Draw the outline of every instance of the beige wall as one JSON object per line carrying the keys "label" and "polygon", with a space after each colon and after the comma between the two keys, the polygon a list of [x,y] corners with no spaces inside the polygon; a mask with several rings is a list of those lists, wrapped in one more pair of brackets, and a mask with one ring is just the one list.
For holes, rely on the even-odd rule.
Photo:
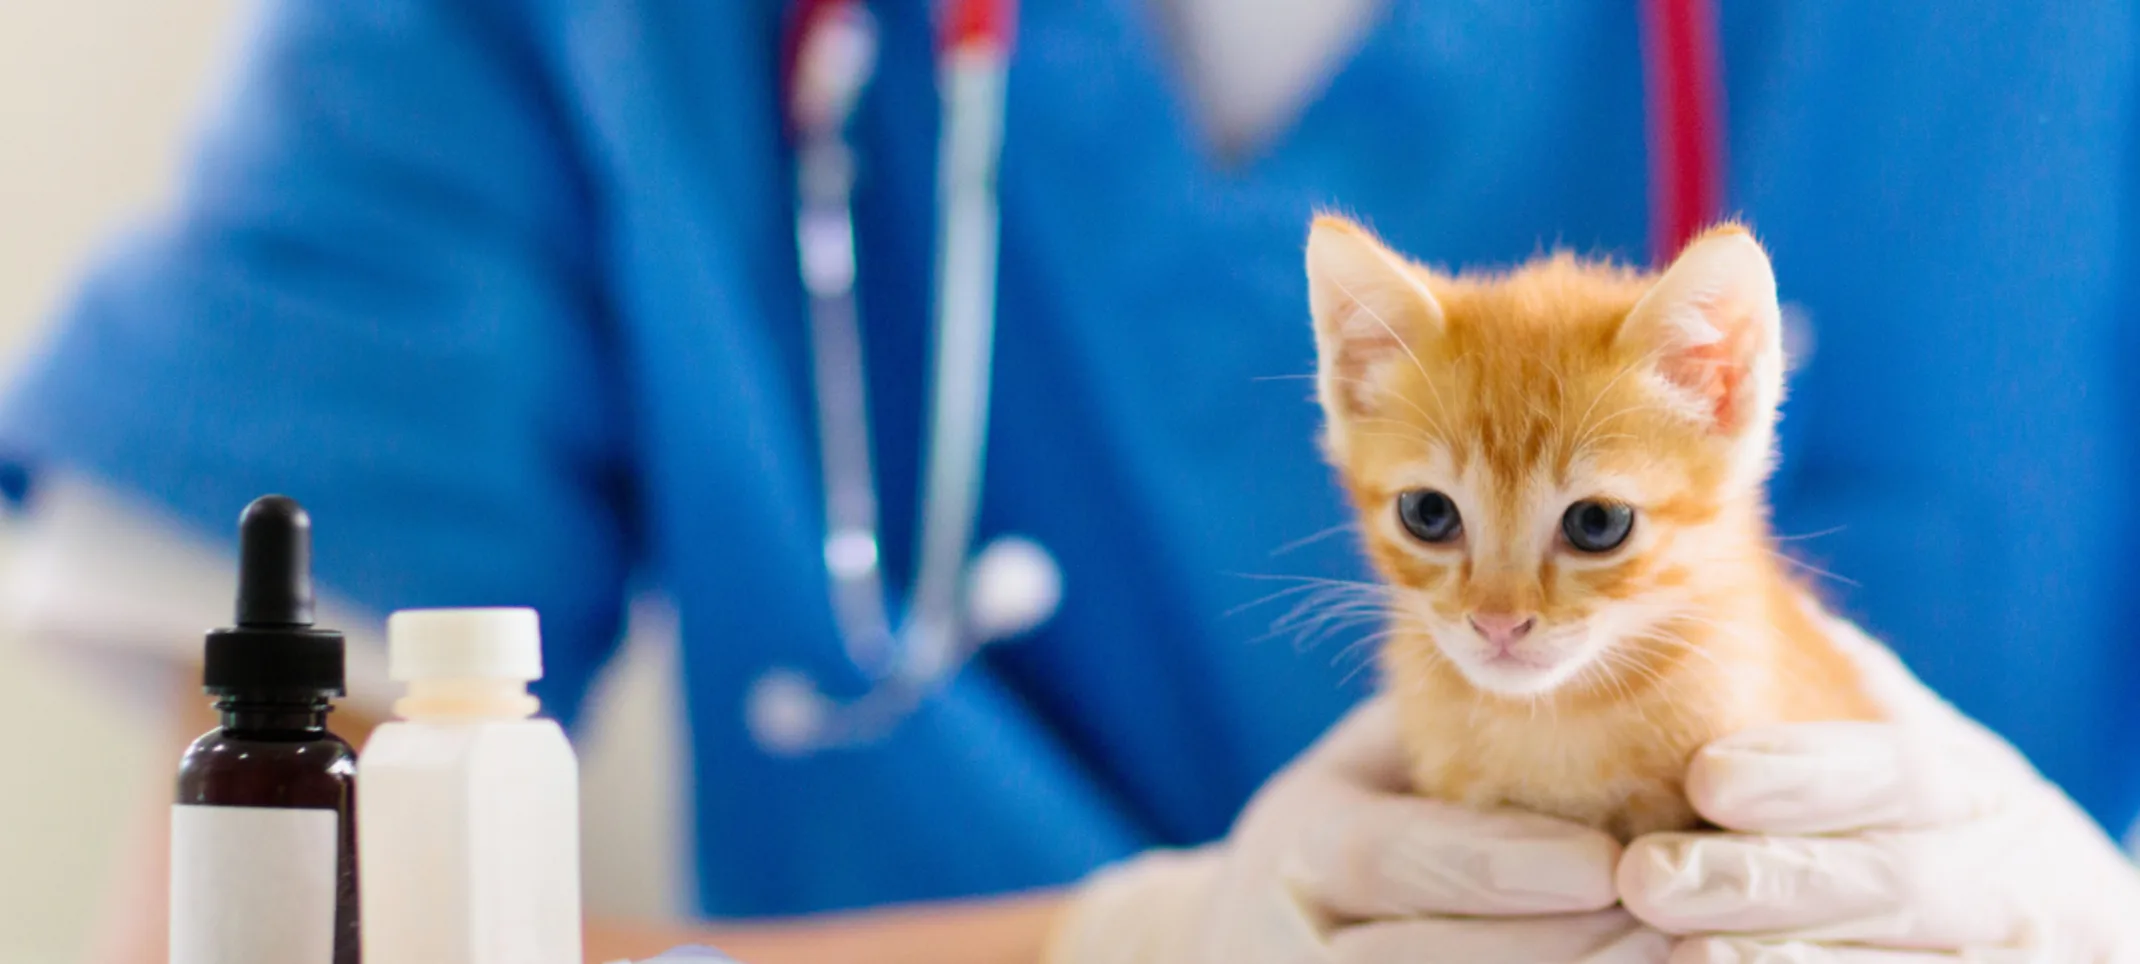
{"label": "beige wall", "polygon": [[[0,3],[0,360],[14,362],[97,242],[116,226],[163,200],[187,121],[204,93],[240,5],[233,0],[6,0]],[[83,957],[112,868],[126,856],[125,820],[147,794],[163,794],[172,762],[139,720],[131,719],[90,678],[61,667],[26,641],[0,637],[0,962],[75,962]],[[670,650],[658,625],[640,638],[603,690],[591,741],[583,748],[588,828],[586,839],[589,905],[598,909],[655,916],[667,914],[682,891],[675,800]]]}

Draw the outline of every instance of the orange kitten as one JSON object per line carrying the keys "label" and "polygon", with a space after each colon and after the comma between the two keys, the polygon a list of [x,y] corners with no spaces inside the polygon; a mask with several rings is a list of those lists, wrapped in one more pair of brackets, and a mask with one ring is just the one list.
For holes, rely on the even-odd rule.
{"label": "orange kitten", "polygon": [[1442,275],[1406,261],[1348,220],[1323,216],[1312,225],[1306,261],[1319,355],[1326,452],[1351,493],[1371,559],[1389,585],[1390,637],[1381,654],[1385,683],[1399,702],[1416,789],[1429,796],[1482,807],[1511,806],[1573,819],[1622,837],[1697,824],[1680,786],[1691,752],[1710,740],[1758,723],[1875,717],[1850,662],[1821,634],[1819,602],[1788,577],[1773,550],[1763,497],[1783,372],[1775,281],[1766,254],[1743,228],[1725,224],[1696,239],[1661,276],[1556,255],[1499,275]]}

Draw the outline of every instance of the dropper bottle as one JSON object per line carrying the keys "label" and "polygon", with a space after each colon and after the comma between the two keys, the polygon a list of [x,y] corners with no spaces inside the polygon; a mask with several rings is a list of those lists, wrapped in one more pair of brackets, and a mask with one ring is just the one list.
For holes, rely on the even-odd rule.
{"label": "dropper bottle", "polygon": [[298,502],[270,495],[250,504],[240,517],[240,566],[235,625],[207,634],[203,682],[221,716],[220,726],[196,740],[181,759],[172,818],[170,947],[172,964],[360,964],[354,809],[357,754],[326,727],[331,697],[344,695],[344,640],[339,632],[314,627],[309,518]]}

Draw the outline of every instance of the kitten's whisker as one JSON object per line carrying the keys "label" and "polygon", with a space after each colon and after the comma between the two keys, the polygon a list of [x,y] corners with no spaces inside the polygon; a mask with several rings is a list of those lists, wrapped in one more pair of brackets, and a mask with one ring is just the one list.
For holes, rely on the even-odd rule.
{"label": "kitten's whisker", "polygon": [[1780,535],[1771,537],[1772,541],[1781,543],[1801,541],[1815,539],[1839,533],[1846,530],[1847,526],[1840,525],[1810,533],[1795,535]]}
{"label": "kitten's whisker", "polygon": [[1333,620],[1382,616],[1382,609],[1378,604],[1357,600],[1340,600],[1305,606],[1272,623],[1274,631],[1293,633],[1297,636],[1302,637]]}
{"label": "kitten's whisker", "polygon": [[1771,549],[1763,549],[1771,556],[1809,574],[1828,579],[1853,587],[1858,587],[1861,585],[1855,581],[1820,568],[1791,556],[1786,553]]}
{"label": "kitten's whisker", "polygon": [[1728,635],[1735,633],[1736,627],[1718,620],[1692,612],[1680,612],[1661,623],[1668,627],[1677,623],[1684,623],[1705,628]]}
{"label": "kitten's whisker", "polygon": [[1330,664],[1333,668],[1346,659],[1358,656],[1362,651],[1371,649],[1394,635],[1394,631],[1385,631],[1362,637],[1342,648],[1331,658]]}
{"label": "kitten's whisker", "polygon": [[1340,606],[1330,606],[1296,611],[1274,621],[1268,636],[1291,633],[1302,638],[1335,619],[1379,618],[1385,615],[1378,607],[1347,604]]}
{"label": "kitten's whisker", "polygon": [[1309,627],[1349,613],[1364,611],[1377,615],[1384,614],[1379,601],[1346,597],[1342,594],[1334,595],[1319,592],[1310,595],[1272,623],[1271,635],[1296,631],[1304,631]]}
{"label": "kitten's whisker", "polygon": [[1294,649],[1304,652],[1317,646],[1325,639],[1357,626],[1394,623],[1404,615],[1404,610],[1389,599],[1393,593],[1386,587],[1376,585],[1371,588],[1346,584],[1297,587],[1286,592],[1308,589],[1307,595],[1274,621],[1269,631],[1254,638],[1251,645],[1277,636],[1292,634]]}
{"label": "kitten's whisker", "polygon": [[[1303,655],[1313,652],[1320,648],[1323,641],[1319,639],[1312,642],[1294,645],[1294,652]],[[1372,627],[1381,624],[1370,621],[1371,622],[1354,623],[1341,628],[1347,630],[1355,631]],[[1344,646],[1338,648],[1339,653],[1343,653],[1356,647],[1356,640],[1360,637],[1356,636]]]}
{"label": "kitten's whisker", "polygon": [[[1620,640],[1620,644],[1633,652],[1623,655],[1631,660],[1634,652],[1653,657],[1661,657],[1677,660],[1688,648],[1683,640],[1673,637],[1663,636],[1648,632],[1628,634]],[[1661,671],[1653,666],[1645,666],[1655,672],[1661,675]]]}
{"label": "kitten's whisker", "polygon": [[[1250,645],[1256,645],[1278,637],[1290,634],[1295,637],[1290,646],[1294,652],[1304,654],[1313,651],[1320,642],[1311,643],[1302,638],[1308,634],[1309,630],[1273,630],[1250,640]],[[1379,624],[1372,620],[1359,620],[1333,627],[1337,630],[1355,629],[1373,626]]]}
{"label": "kitten's whisker", "polygon": [[1333,602],[1317,610],[1301,613],[1289,621],[1296,628],[1309,623],[1319,626],[1333,619],[1378,619],[1392,622],[1400,616],[1401,611],[1380,600],[1350,599]]}
{"label": "kitten's whisker", "polygon": [[1327,613],[1303,625],[1273,630],[1273,632],[1294,632],[1296,650],[1304,652],[1313,648],[1331,635],[1354,627],[1376,625],[1385,625],[1390,621],[1386,613],[1375,608],[1363,611],[1337,612]]}
{"label": "kitten's whisker", "polygon": [[1374,669],[1375,663],[1371,660],[1366,660],[1357,665],[1340,678],[1338,685],[1343,687],[1348,685],[1362,673]]}
{"label": "kitten's whisker", "polygon": [[[1634,674],[1660,688],[1669,696],[1676,683],[1660,670],[1634,658],[1632,654],[1609,649],[1610,666]],[[1621,691],[1626,698],[1632,699],[1634,694],[1625,677],[1616,675],[1621,684]]]}
{"label": "kitten's whisker", "polygon": [[1378,588],[1372,589],[1362,586],[1319,584],[1311,584],[1294,588],[1298,590],[1305,590],[1309,595],[1310,604],[1320,601],[1339,601],[1353,599],[1372,599],[1387,596],[1386,592]]}
{"label": "kitten's whisker", "polygon": [[1627,653],[1620,650],[1619,646],[1613,646],[1601,653],[1595,665],[1600,665],[1610,672],[1603,674],[1613,681],[1624,683],[1621,671],[1635,673],[1654,672],[1651,668],[1644,665]]}
{"label": "kitten's whisker", "polygon": [[1343,586],[1379,591],[1388,591],[1390,587],[1379,582],[1300,575],[1276,574],[1230,573],[1235,577],[1260,581],[1288,581],[1318,585]]}
{"label": "kitten's whisker", "polygon": [[[1635,660],[1628,654],[1619,654],[1614,666],[1621,671],[1616,677],[1623,702],[1634,705],[1644,721],[1654,728],[1659,728],[1658,720],[1650,714],[1654,711],[1664,713],[1669,719],[1678,720],[1683,712],[1678,699],[1691,684],[1687,677],[1666,674]],[[1638,681],[1652,688],[1657,699],[1641,700],[1634,686]]]}
{"label": "kitten's whisker", "polygon": [[[1327,582],[1308,582],[1280,590],[1232,608],[1222,613],[1222,618],[1229,618],[1278,600],[1298,594],[1325,591],[1337,592],[1346,591]],[[1363,594],[1386,591],[1383,587],[1370,583],[1361,583],[1349,590]]]}
{"label": "kitten's whisker", "polygon": [[1386,588],[1372,584],[1353,584],[1311,579],[1304,584],[1285,589],[1242,607],[1236,607],[1235,612],[1291,595],[1304,596],[1273,621],[1268,630],[1248,640],[1248,645],[1256,645],[1280,636],[1293,636],[1293,649],[1303,652],[1311,649],[1327,637],[1354,627],[1394,621],[1399,611],[1388,601]]}
{"label": "kitten's whisker", "polygon": [[1688,640],[1683,636],[1665,629],[1655,628],[1648,631],[1631,635],[1628,639],[1660,643],[1671,646],[1673,650],[1662,652],[1666,655],[1684,654],[1702,659],[1720,671],[1727,669],[1714,654]]}
{"label": "kitten's whisker", "polygon": [[1311,585],[1301,585],[1286,588],[1233,607],[1221,614],[1221,618],[1231,618],[1247,611],[1295,594],[1313,591],[1319,587]]}
{"label": "kitten's whisker", "polygon": [[[1610,668],[1617,670],[1642,674],[1654,684],[1661,687],[1666,685],[1662,677],[1652,669],[1632,659],[1616,653],[1622,657]],[[1624,701],[1632,701],[1636,694],[1632,683],[1623,672],[1611,672],[1606,675],[1620,700]]]}
{"label": "kitten's whisker", "polygon": [[1348,532],[1357,532],[1357,523],[1345,522],[1327,528],[1308,536],[1287,543],[1273,550],[1269,555],[1273,558],[1284,555],[1324,540],[1338,534]]}

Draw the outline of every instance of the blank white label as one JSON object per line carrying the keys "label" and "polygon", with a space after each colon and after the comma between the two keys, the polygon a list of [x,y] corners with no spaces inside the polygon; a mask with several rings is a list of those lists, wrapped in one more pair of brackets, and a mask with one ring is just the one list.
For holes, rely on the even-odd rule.
{"label": "blank white label", "polygon": [[171,964],[333,964],[337,869],[337,813],[330,810],[174,805],[172,829]]}

